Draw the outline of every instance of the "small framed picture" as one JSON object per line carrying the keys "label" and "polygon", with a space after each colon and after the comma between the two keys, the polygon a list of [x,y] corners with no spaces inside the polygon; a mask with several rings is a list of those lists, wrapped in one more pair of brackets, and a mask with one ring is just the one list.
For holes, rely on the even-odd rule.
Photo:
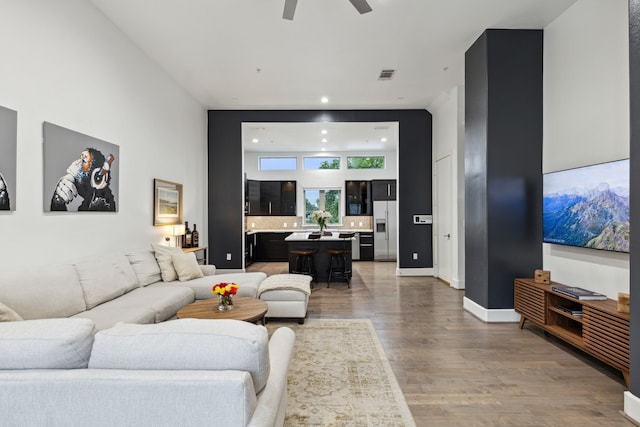
{"label": "small framed picture", "polygon": [[154,217],[153,226],[172,225],[182,224],[182,192],[183,188],[182,184],[175,183],[159,179],[154,179]]}

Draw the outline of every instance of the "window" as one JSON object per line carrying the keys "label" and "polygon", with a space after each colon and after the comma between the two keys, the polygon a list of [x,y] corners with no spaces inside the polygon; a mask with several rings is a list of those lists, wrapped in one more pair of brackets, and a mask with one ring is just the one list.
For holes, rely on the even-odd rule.
{"label": "window", "polygon": [[259,162],[260,170],[297,170],[297,157],[260,157]]}
{"label": "window", "polygon": [[372,156],[368,157],[362,156],[349,156],[347,159],[347,165],[348,169],[384,169],[384,156]]}
{"label": "window", "polygon": [[340,157],[304,157],[303,161],[304,169],[310,170],[325,169],[340,169]]}
{"label": "window", "polygon": [[332,216],[328,223],[331,224],[340,224],[340,217],[339,215],[341,211],[340,205],[341,201],[341,189],[323,188],[306,188],[304,192],[305,205],[304,224],[315,224],[311,218],[312,213],[317,210],[323,210],[331,213]]}

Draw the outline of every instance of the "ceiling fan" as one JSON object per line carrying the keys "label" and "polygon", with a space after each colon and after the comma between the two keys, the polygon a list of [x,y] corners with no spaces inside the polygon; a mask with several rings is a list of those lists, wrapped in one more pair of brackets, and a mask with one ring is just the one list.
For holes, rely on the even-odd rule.
{"label": "ceiling fan", "polygon": [[[283,14],[283,19],[289,20],[293,20],[294,15],[298,0],[285,0],[285,4]],[[372,9],[366,0],[348,0],[356,9],[360,14],[364,14],[372,11]]]}

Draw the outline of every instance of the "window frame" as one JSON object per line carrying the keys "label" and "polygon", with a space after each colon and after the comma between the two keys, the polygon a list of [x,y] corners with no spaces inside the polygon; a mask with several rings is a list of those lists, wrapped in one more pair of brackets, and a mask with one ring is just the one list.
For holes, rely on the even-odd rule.
{"label": "window frame", "polygon": [[[258,170],[263,171],[289,171],[294,170],[294,171],[298,169],[298,164],[297,160],[298,160],[297,156],[259,156],[258,161]],[[263,168],[262,161],[264,159],[293,159],[295,167],[291,169],[292,168],[270,169],[269,168],[265,169]]]}
{"label": "window frame", "polygon": [[[347,156],[347,162],[346,160],[347,169],[350,170],[382,170],[386,169],[386,156],[384,155],[356,155],[352,156]],[[350,159],[352,159],[353,158],[362,158],[360,159],[369,158],[382,158],[382,162],[383,164],[382,168],[354,168],[350,166]]]}
{"label": "window frame", "polygon": [[[302,160],[302,164],[303,170],[340,170],[342,167],[342,160],[341,156],[303,156]],[[325,169],[321,168],[308,168],[306,164],[307,159],[315,160],[319,160],[321,159],[331,161],[338,160],[338,168],[329,168]]]}
{"label": "window frame", "polygon": [[[342,219],[341,214],[343,206],[342,203],[342,193],[343,189],[340,187],[304,187],[303,191],[304,209],[302,219],[302,226],[310,226],[317,225],[316,223],[309,219],[312,213],[316,210],[320,210],[321,203],[319,202],[317,207],[311,211],[307,211],[307,196],[306,198],[307,191],[320,191],[318,192],[327,191],[336,191],[337,193],[336,201],[337,205],[337,210],[335,214],[336,222],[329,220],[328,225],[332,225],[337,226],[341,225],[341,221]],[[326,209],[326,200],[325,202],[325,211]],[[332,214],[332,220],[334,217]]]}

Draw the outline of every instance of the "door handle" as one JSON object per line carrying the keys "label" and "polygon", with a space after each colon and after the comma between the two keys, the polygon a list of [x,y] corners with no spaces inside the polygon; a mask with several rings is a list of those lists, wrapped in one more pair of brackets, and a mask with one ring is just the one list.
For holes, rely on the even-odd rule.
{"label": "door handle", "polygon": [[448,239],[452,238],[451,237],[451,234],[449,233],[442,236],[445,237]]}

